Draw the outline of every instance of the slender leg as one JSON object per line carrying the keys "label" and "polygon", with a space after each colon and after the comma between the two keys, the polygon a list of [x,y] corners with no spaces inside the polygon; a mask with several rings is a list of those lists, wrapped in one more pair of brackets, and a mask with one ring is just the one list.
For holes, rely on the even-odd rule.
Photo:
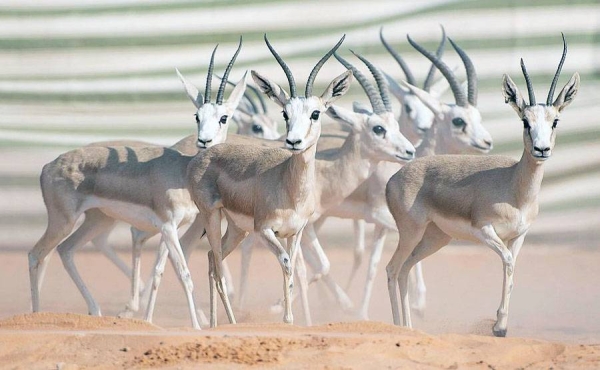
{"label": "slender leg", "polygon": [[[397,220],[398,226],[402,225],[402,229],[399,228],[399,239],[397,248],[386,267],[388,290],[392,311],[394,325],[403,325],[407,326],[410,324],[401,320],[399,308],[398,291],[398,281],[401,268],[408,257],[419,242],[424,234],[426,225],[419,224],[407,218]],[[408,297],[402,297],[403,302],[408,301]],[[406,292],[401,290],[400,293],[406,296]]]}
{"label": "slender leg", "polygon": [[145,321],[152,322],[153,318],[153,314],[155,306],[158,288],[160,284],[164,271],[168,256],[168,250],[162,237],[159,245],[159,249],[153,271],[153,276],[151,280],[152,284],[150,286],[150,295],[148,299],[147,307],[145,317]]}
{"label": "slender leg", "polygon": [[253,233],[244,239],[241,245],[241,265],[240,284],[239,293],[238,308],[241,309],[244,307],[246,299],[247,287],[249,271],[251,257],[255,242],[257,239]]}
{"label": "slender leg", "polygon": [[[313,270],[317,271],[315,276],[320,276],[323,281],[334,296],[343,311],[350,311],[353,307],[353,303],[344,291],[335,281],[329,273],[330,268],[330,264],[328,259],[322,248],[311,224],[309,222],[305,229],[305,236],[302,240],[302,245],[304,249],[306,260]],[[316,278],[312,278],[311,283],[316,280]]]}
{"label": "slender leg", "polygon": [[497,320],[493,328],[494,335],[498,337],[505,337],[507,332],[509,302],[513,287],[514,270],[516,263],[516,259],[521,248],[526,235],[526,232],[524,234],[508,242],[508,249],[512,256],[512,263],[506,262],[503,261],[503,282],[502,297],[500,306],[497,312]]}
{"label": "slender leg", "polygon": [[96,237],[91,241],[95,248],[99,250],[112,262],[119,268],[119,270],[129,278],[131,278],[132,274],[131,268],[119,257],[111,246],[108,242],[108,238],[112,229],[101,234]]}
{"label": "slender leg", "polygon": [[60,244],[57,248],[59,254],[66,270],[82,295],[85,300],[88,307],[88,313],[91,315],[100,316],[101,312],[99,307],[95,301],[80,275],[74,262],[73,255],[76,250],[82,247],[96,236],[112,228],[115,220],[105,215],[97,209],[87,210],[85,220],[78,229]]}
{"label": "slender leg", "polygon": [[[308,282],[305,262],[304,260],[302,248],[297,248],[297,255],[296,260],[294,264],[294,268],[298,279],[298,285],[300,292],[301,300],[305,322],[306,326],[312,326],[312,321],[309,304],[308,293]],[[289,239],[288,244],[289,246],[290,241]]]}
{"label": "slender leg", "polygon": [[193,329],[200,329],[200,326],[197,317],[193,295],[193,284],[189,270],[178,238],[177,229],[177,225],[174,223],[165,223],[161,230],[164,242],[168,250],[168,255],[176,271],[185,291],[192,323]]}
{"label": "slender leg", "polygon": [[362,304],[359,311],[359,317],[363,320],[368,320],[368,311],[373,288],[375,278],[377,271],[377,267],[380,261],[387,234],[387,229],[381,225],[376,224],[375,229],[375,237],[372,250],[367,274],[367,278],[364,290]]}
{"label": "slender leg", "polygon": [[79,214],[72,215],[72,217],[65,213],[58,213],[49,208],[48,211],[48,223],[46,231],[28,254],[28,258],[30,281],[30,286],[32,301],[32,312],[39,312],[39,294],[43,277],[48,261],[50,252],[55,249],[58,244],[72,231]]}
{"label": "slender leg", "polygon": [[197,248],[201,240],[205,234],[204,221],[201,217],[197,216],[193,222],[180,239],[180,241],[185,258],[188,263],[189,259],[193,250]]}
{"label": "slender leg", "polygon": [[362,261],[365,249],[365,232],[366,222],[363,220],[353,220],[354,230],[355,245],[354,250],[354,259],[352,269],[348,280],[346,286],[346,290],[349,290],[359,268],[362,263]]}
{"label": "slender leg", "polygon": [[140,292],[144,290],[140,275],[141,271],[141,252],[143,245],[154,233],[149,233],[132,227],[130,228],[132,239],[132,261],[130,302],[126,306],[125,310],[118,315],[121,317],[132,317],[134,313],[139,312],[140,302]]}
{"label": "slender leg", "polygon": [[427,227],[420,242],[419,242],[410,255],[409,255],[401,268],[398,280],[399,282],[402,305],[403,318],[405,326],[412,327],[410,315],[410,308],[408,300],[408,276],[414,265],[418,262],[437,251],[450,242],[451,237],[446,234],[442,231],[434,224],[430,223]]}
{"label": "slender leg", "polygon": [[291,310],[291,292],[293,288],[292,265],[290,255],[285,250],[275,235],[272,229],[262,229],[258,234],[264,242],[267,247],[276,255],[282,269],[284,280],[284,302],[285,310],[283,319],[285,323],[293,323],[293,316]]}
{"label": "slender leg", "polygon": [[417,262],[411,271],[409,277],[409,293],[411,305],[411,310],[420,317],[423,318],[425,313],[426,303],[426,288],[423,275],[421,262]]}

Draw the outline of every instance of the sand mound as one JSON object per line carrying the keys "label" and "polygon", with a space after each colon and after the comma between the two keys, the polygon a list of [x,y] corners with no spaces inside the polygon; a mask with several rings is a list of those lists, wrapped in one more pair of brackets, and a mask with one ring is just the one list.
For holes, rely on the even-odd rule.
{"label": "sand mound", "polygon": [[125,367],[144,367],[169,366],[185,362],[191,362],[220,363],[227,362],[248,365],[257,365],[282,362],[284,352],[307,348],[321,350],[328,347],[325,340],[317,338],[296,339],[292,338],[262,337],[235,337],[223,338],[205,337],[195,341],[181,344],[155,347],[145,351],[143,355],[136,358]]}
{"label": "sand mound", "polygon": [[34,313],[18,315],[0,321],[0,329],[23,330],[104,330],[147,331],[161,330],[160,328],[150,323],[140,320],[106,316],[102,317],[76,314],[70,313],[57,313],[41,312],[39,313]]}

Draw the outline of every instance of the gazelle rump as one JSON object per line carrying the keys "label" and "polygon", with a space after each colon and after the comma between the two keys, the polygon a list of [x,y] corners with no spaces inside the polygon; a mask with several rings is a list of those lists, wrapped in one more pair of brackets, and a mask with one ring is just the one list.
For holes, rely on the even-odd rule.
{"label": "gazelle rump", "polygon": [[[574,74],[553,102],[554,90],[566,56],[567,46],[563,36],[564,47],[562,57],[555,75],[545,104],[537,104],[531,82],[522,60],[521,65],[527,84],[529,96],[529,105],[525,102],[516,85],[508,75],[503,75],[502,88],[505,100],[517,113],[523,124],[523,153],[519,161],[503,156],[436,156],[419,159],[405,166],[389,180],[386,190],[386,199],[399,231],[399,242],[396,250],[387,266],[388,286],[394,322],[399,325],[411,326],[407,289],[408,273],[414,264],[445,246],[452,239],[470,240],[483,243],[499,255],[502,260],[504,273],[502,298],[493,330],[495,336],[505,336],[507,331],[508,309],[516,260],[528,230],[538,213],[538,196],[543,176],[543,163],[551,156],[555,141],[556,129],[561,111],[572,102],[579,89],[580,79],[578,73]],[[398,288],[402,307],[402,318],[398,307]]]}
{"label": "gazelle rump", "polygon": [[[81,278],[73,261],[74,251],[102,233],[110,231],[115,220],[120,220],[131,224],[134,228],[134,255],[148,237],[158,233],[162,235],[161,243],[170,251],[171,259],[185,288],[193,327],[199,328],[192,294],[193,286],[178,239],[177,227],[192,222],[197,212],[185,185],[185,174],[191,157],[171,148],[123,146],[106,147],[88,146],[65,153],[45,166],[40,177],[42,192],[48,215],[48,225],[45,233],[29,253],[29,264],[33,311],[39,311],[39,295],[40,275],[51,251],[57,247],[65,267],[86,301],[90,314],[100,315],[100,310]],[[180,75],[188,93],[197,108],[196,117],[199,131],[219,134],[242,97],[246,84],[245,76],[236,87],[227,102],[223,103],[224,85],[220,87],[217,96],[217,103],[210,103],[210,83],[205,90],[205,98]],[[81,226],[70,235],[77,220],[84,212],[87,216]],[[135,256],[133,272],[139,275],[139,265],[135,266]],[[227,67],[227,75],[235,60],[235,56]],[[134,284],[133,291],[137,295],[138,289]],[[210,69],[212,74],[212,57]],[[236,56],[241,47],[241,41]]]}
{"label": "gazelle rump", "polygon": [[[198,154],[190,163],[188,170],[188,186],[203,222],[211,248],[209,253],[211,300],[211,327],[216,325],[216,300],[214,289],[218,291],[231,323],[235,321],[226,292],[222,271],[222,260],[241,242],[248,232],[256,232],[262,240],[277,256],[283,272],[285,309],[284,322],[293,322],[290,297],[293,284],[294,266],[302,231],[315,210],[315,163],[316,145],[321,129],[321,113],[326,111],[332,103],[347,92],[353,75],[348,71],[334,79],[320,98],[312,94],[312,86],[319,70],[341,44],[344,38],[318,62],[309,76],[304,97],[298,95],[293,75],[285,63],[271,45],[265,34],[265,41],[269,49],[284,71],[290,85],[290,96],[283,88],[253,70],[252,77],[265,94],[283,108],[283,114],[286,124],[285,149],[229,144],[220,145]],[[221,219],[224,215],[228,221],[227,232],[221,242]],[[282,246],[277,237],[287,239],[289,254]]]}

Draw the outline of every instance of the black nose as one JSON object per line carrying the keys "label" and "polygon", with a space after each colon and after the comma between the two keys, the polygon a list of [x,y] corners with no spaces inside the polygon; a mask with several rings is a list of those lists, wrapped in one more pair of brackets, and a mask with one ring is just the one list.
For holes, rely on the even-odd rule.
{"label": "black nose", "polygon": [[415,152],[411,150],[407,150],[406,153],[409,157],[414,157],[415,153]]}
{"label": "black nose", "polygon": [[287,139],[286,138],[286,143],[290,145],[290,146],[294,146],[301,143],[303,141],[300,139],[295,141],[291,141]]}
{"label": "black nose", "polygon": [[203,144],[206,145],[208,143],[212,142],[212,138],[211,140],[201,140],[203,139],[198,138],[198,142]]}
{"label": "black nose", "polygon": [[539,152],[542,153],[550,151],[550,148],[549,147],[543,148],[535,147],[534,145],[534,150]]}
{"label": "black nose", "polygon": [[484,140],[484,143],[488,145],[490,147],[492,147],[492,143],[493,144],[491,140]]}

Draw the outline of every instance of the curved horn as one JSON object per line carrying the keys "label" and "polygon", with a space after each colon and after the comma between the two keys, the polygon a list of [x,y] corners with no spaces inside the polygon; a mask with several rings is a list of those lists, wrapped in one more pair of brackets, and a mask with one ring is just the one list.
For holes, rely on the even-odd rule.
{"label": "curved horn", "polygon": [[204,102],[205,104],[210,103],[211,97],[211,87],[212,77],[214,65],[214,59],[215,53],[219,45],[217,44],[214,49],[212,53],[209,65],[205,89],[205,93]]}
{"label": "curved horn", "polygon": [[[258,109],[256,105],[252,99],[249,93],[247,88],[243,95],[251,106],[253,110],[253,113],[258,113]],[[229,80],[227,80],[227,84],[232,86],[235,87],[235,83]],[[214,76],[223,81],[223,79],[221,76],[217,75]],[[249,85],[246,87],[250,87]]]}
{"label": "curved horn", "polygon": [[223,101],[223,97],[225,89],[229,74],[241,49],[242,45],[242,37],[240,36],[239,44],[237,49],[235,53],[227,66],[222,78],[217,95],[216,100],[216,104],[220,105]]}
{"label": "curved horn", "polygon": [[[435,74],[436,68],[435,64],[432,64],[427,75],[423,85],[423,90],[429,92]],[[444,52],[445,45],[446,41],[446,35],[444,27],[440,25],[442,32],[442,38],[438,47],[436,51],[436,58],[441,59]]]}
{"label": "curved horn", "polygon": [[312,96],[312,90],[314,81],[319,71],[323,65],[335,52],[339,48],[343,42],[345,38],[345,33],[335,46],[320,59],[311,72],[308,78],[305,91],[305,97],[309,97]]}
{"label": "curved horn", "polygon": [[351,50],[351,52],[363,62],[368,68],[372,74],[378,86],[379,91],[381,98],[381,100],[387,112],[392,112],[392,107],[389,96],[389,87],[385,78],[379,69],[372,64],[367,59]]}
{"label": "curved horn", "polygon": [[408,42],[418,51],[423,55],[429,59],[437,67],[447,80],[450,86],[458,106],[465,106],[468,104],[467,99],[456,77],[450,68],[440,59],[435,56],[412,40],[408,34],[407,36]]}
{"label": "curved horn", "polygon": [[383,45],[396,61],[404,72],[407,82],[412,85],[415,85],[416,83],[414,76],[406,63],[399,54],[396,50],[395,50],[388,44],[383,35],[383,26],[380,29],[380,39]]}
{"label": "curved horn", "polygon": [[522,60],[522,57],[520,62],[522,71],[525,78],[526,83],[529,97],[529,105],[532,106],[537,105],[534,91],[530,77],[526,69],[523,59]]}
{"label": "curved horn", "polygon": [[380,97],[375,88],[371,83],[359,70],[336,53],[334,53],[335,58],[345,67],[353,72],[353,75],[359,83],[367,95],[373,109],[374,113],[379,114],[386,112],[386,109]]}
{"label": "curved horn", "polygon": [[556,72],[549,91],[546,103],[546,104],[551,106],[555,89],[555,88],[565,60],[567,52],[567,44],[563,33],[561,33],[563,40],[563,53]]}
{"label": "curved horn", "polygon": [[477,97],[478,93],[477,82],[477,77],[474,65],[466,53],[457,45],[456,45],[452,39],[448,38],[451,44],[458,54],[463,62],[466,70],[468,86],[468,100],[471,105],[476,106],[477,104]]}
{"label": "curved horn", "polygon": [[264,39],[270,51],[277,61],[283,70],[287,77],[290,89],[290,94],[292,98],[297,97],[296,86],[295,81],[290,69],[287,65],[275,50],[272,46],[268,40],[266,33],[264,35]]}

